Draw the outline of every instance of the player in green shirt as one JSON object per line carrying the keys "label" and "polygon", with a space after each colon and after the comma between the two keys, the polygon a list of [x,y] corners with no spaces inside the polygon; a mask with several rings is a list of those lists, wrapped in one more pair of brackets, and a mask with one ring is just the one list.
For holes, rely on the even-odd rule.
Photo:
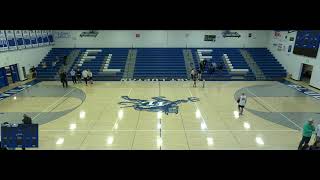
{"label": "player in green shirt", "polygon": [[310,140],[313,133],[314,131],[315,133],[315,128],[313,124],[313,122],[314,122],[312,118],[311,117],[309,121],[304,124],[303,129],[302,136],[303,134],[302,140],[301,140],[299,145],[298,150],[300,150],[304,147],[309,145],[308,144]]}

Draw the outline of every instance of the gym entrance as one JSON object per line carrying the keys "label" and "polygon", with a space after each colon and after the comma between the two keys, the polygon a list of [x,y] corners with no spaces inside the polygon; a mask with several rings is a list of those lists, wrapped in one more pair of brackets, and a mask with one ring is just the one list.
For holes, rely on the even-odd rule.
{"label": "gym entrance", "polygon": [[300,80],[308,84],[310,83],[310,79],[311,79],[313,67],[312,65],[304,64],[303,65],[301,73],[301,77]]}
{"label": "gym entrance", "polygon": [[19,76],[17,64],[12,64],[14,65],[11,65],[3,67],[0,68],[0,88],[6,86],[11,85],[9,84],[15,83],[20,81],[20,77]]}

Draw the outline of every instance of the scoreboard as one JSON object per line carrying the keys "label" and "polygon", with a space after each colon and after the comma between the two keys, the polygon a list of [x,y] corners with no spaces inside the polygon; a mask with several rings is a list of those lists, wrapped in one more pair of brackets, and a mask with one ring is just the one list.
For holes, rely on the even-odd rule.
{"label": "scoreboard", "polygon": [[9,124],[7,125],[1,124],[1,147],[14,148],[34,148],[38,147],[38,124]]}
{"label": "scoreboard", "polygon": [[297,34],[295,43],[293,51],[294,54],[301,55],[305,56],[310,57],[316,58],[317,56],[320,40],[320,31],[316,31],[315,30],[311,31],[298,31]]}

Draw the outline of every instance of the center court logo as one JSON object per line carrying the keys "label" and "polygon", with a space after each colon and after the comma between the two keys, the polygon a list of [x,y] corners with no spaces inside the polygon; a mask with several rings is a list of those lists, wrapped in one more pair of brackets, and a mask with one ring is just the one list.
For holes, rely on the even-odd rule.
{"label": "center court logo", "polygon": [[176,115],[179,111],[179,107],[178,105],[182,103],[195,102],[199,101],[199,98],[195,97],[190,97],[186,99],[173,101],[167,100],[166,97],[162,96],[154,97],[150,98],[153,100],[146,100],[129,98],[128,96],[121,96],[122,99],[127,100],[117,103],[120,105],[124,105],[120,108],[125,108],[132,107],[136,110],[140,111],[159,112],[159,111],[163,112],[168,115],[170,113],[176,113]]}

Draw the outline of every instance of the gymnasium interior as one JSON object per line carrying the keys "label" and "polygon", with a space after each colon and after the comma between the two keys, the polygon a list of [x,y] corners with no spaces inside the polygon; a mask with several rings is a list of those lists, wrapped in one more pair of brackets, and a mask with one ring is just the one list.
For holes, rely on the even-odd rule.
{"label": "gymnasium interior", "polygon": [[[301,139],[305,123],[312,119],[315,128],[320,124],[320,57],[319,53],[320,31],[312,30],[0,30],[0,103],[1,147],[11,150],[198,150],[297,150]],[[92,82],[85,83],[82,77],[73,84],[71,70],[78,71],[89,70],[92,74]],[[246,95],[247,99],[243,114],[239,114],[237,99],[242,95]],[[201,64],[205,59],[206,63],[199,79],[193,80],[192,71],[200,69]],[[60,72],[65,72],[69,87],[62,87]],[[31,118],[32,124],[26,125],[21,122],[25,115]],[[316,130],[310,139],[310,146],[316,143]],[[219,68],[212,70],[210,65],[216,63]]]}

